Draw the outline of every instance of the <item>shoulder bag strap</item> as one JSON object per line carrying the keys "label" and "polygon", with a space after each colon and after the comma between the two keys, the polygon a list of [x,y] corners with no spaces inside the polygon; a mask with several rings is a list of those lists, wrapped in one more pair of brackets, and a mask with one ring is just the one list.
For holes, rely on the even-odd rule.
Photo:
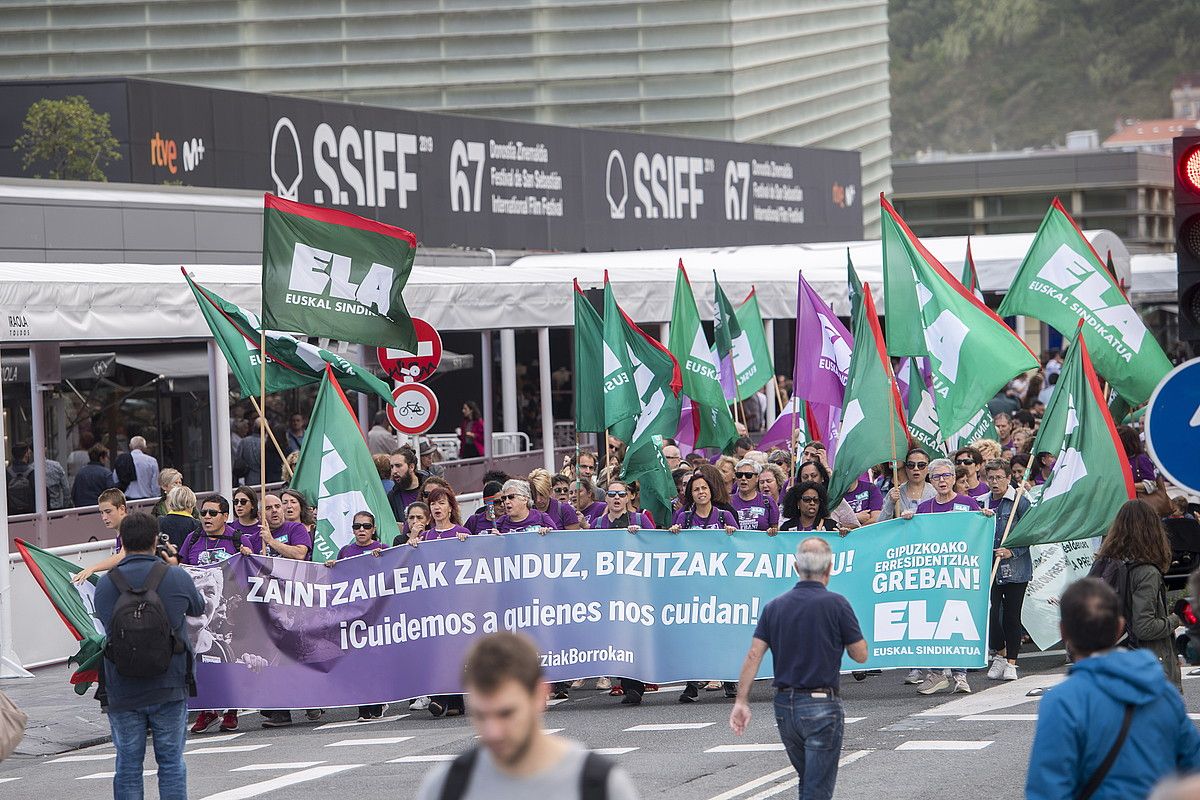
{"label": "shoulder bag strap", "polygon": [[159,559],[151,568],[143,587],[143,591],[150,592],[157,592],[158,587],[168,571],[168,565]]}
{"label": "shoulder bag strap", "polygon": [[438,800],[459,800],[466,794],[478,755],[478,748],[473,748],[456,757],[450,765]]}
{"label": "shoulder bag strap", "polygon": [[131,591],[132,587],[121,572],[118,566],[108,572],[108,576],[119,592],[123,593]]}
{"label": "shoulder bag strap", "polygon": [[1128,703],[1125,707],[1123,722],[1116,740],[1102,762],[1077,796],[1075,800],[1089,800],[1101,785],[1110,770],[1125,742],[1131,725],[1135,707]]}
{"label": "shoulder bag strap", "polygon": [[613,766],[613,762],[590,751],[586,756],[581,774],[580,796],[582,800],[606,800],[608,777]]}

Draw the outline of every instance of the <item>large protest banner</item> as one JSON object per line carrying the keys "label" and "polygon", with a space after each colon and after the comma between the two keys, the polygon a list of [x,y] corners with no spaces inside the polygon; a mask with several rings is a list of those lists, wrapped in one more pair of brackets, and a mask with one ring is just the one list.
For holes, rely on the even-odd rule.
{"label": "large protest banner", "polygon": [[1027,586],[1025,600],[1022,610],[1022,624],[1039,649],[1046,650],[1061,640],[1059,627],[1060,619],[1059,599],[1068,585],[1088,575],[1101,542],[1101,538],[1090,538],[1045,545],[1034,545],[1030,548],[1033,561],[1033,575]]}
{"label": "large protest banner", "polygon": [[[210,568],[189,568],[206,603],[203,616],[188,619],[199,694],[189,702],[193,708],[269,708],[349,706],[461,691],[459,664],[474,638],[499,629],[520,630],[537,642],[549,680],[608,675],[661,683],[690,679],[736,679],[762,608],[794,585],[793,559],[796,546],[809,534],[705,531],[588,532],[473,536],[466,541],[440,540],[347,559],[328,567],[320,563],[239,555]],[[985,663],[988,581],[994,522],[978,513],[953,513],[880,523],[842,537],[826,534],[834,553],[831,589],[848,597],[870,648],[867,667],[979,667]],[[770,659],[765,659],[760,678],[772,675]]]}

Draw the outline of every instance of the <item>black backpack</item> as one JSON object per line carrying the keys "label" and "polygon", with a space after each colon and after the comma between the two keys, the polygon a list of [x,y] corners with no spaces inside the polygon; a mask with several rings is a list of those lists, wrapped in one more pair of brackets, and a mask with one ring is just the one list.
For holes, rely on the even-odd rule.
{"label": "black backpack", "polygon": [[[582,800],[606,800],[608,776],[613,767],[613,762],[590,751],[586,756],[581,774],[580,793]],[[473,748],[453,759],[451,763],[438,800],[461,800],[465,795],[469,787],[473,771],[479,752],[478,748]]]}
{"label": "black backpack", "polygon": [[1131,562],[1108,557],[1095,560],[1088,576],[1101,579],[1113,588],[1120,602],[1122,614],[1126,621],[1124,637],[1119,642],[1130,648],[1138,648],[1140,644],[1132,629],[1132,605],[1129,576],[1133,568],[1146,564],[1146,562]]}
{"label": "black backpack", "polygon": [[119,674],[126,677],[150,678],[163,675],[169,668],[173,655],[184,652],[185,644],[174,635],[166,609],[156,591],[169,568],[165,563],[159,561],[152,566],[143,586],[136,589],[131,586],[118,566],[109,572],[109,577],[120,594],[114,606],[105,649],[105,657],[114,664]]}
{"label": "black backpack", "polygon": [[11,466],[7,470],[7,486],[8,512],[11,515],[33,513],[36,509],[35,495],[33,481],[33,468],[29,467],[22,472],[17,472]]}

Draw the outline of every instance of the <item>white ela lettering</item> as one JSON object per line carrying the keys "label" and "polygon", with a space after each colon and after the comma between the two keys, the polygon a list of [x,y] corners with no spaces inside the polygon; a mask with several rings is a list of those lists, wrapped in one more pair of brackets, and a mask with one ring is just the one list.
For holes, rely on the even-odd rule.
{"label": "white ela lettering", "polygon": [[[1139,352],[1147,331],[1139,316],[1121,296],[1119,290],[1113,287],[1108,278],[1100,273],[1080,255],[1066,244],[1062,244],[1038,271],[1037,277],[1069,292],[1083,308],[1073,310],[1087,321],[1090,326],[1100,331],[1100,322],[1116,329],[1120,334],[1122,343],[1135,353]],[[1107,291],[1115,302],[1110,304],[1102,298]]]}
{"label": "white ela lettering", "polygon": [[329,294],[333,298],[356,302],[369,309],[373,307],[378,314],[386,316],[390,312],[391,290],[394,279],[394,268],[373,262],[360,284],[355,284],[351,278],[351,258],[296,242],[294,248],[288,289],[293,292],[315,295]]}
{"label": "white ela lettering", "polygon": [[944,604],[939,618],[935,621],[928,620],[927,601],[923,600],[884,602],[875,604],[874,621],[874,642],[900,641],[905,639],[922,640],[948,640],[956,634],[968,641],[978,641],[980,637],[967,602],[960,600],[949,600]]}

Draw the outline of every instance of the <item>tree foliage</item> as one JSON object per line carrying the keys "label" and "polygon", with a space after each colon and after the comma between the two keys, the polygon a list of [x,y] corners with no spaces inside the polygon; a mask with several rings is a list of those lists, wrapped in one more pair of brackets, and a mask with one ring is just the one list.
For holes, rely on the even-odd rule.
{"label": "tree foliage", "polygon": [[109,114],[96,112],[84,97],[76,95],[59,100],[41,99],[30,107],[23,122],[24,134],[14,143],[14,149],[23,153],[22,166],[27,173],[34,164],[45,163],[50,167],[48,175],[51,179],[106,181],[103,167],[120,158],[117,140],[111,134]]}
{"label": "tree foliage", "polygon": [[902,158],[924,148],[964,152],[1044,146],[1062,142],[1068,130],[1097,129],[1103,139],[1113,131],[1115,120],[1126,117],[1157,118],[1171,116],[1169,92],[1177,74],[1195,71],[1200,62],[1200,0],[1176,0],[1166,3],[1142,3],[1125,0],[889,0],[893,151]]}

